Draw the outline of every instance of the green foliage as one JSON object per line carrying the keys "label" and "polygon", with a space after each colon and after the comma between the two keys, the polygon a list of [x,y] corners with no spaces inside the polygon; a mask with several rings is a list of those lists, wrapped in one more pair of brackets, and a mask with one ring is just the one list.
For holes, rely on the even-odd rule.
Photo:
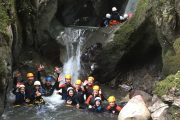
{"label": "green foliage", "polygon": [[165,79],[161,81],[156,84],[154,92],[155,92],[155,94],[159,95],[157,96],[162,96],[168,93],[170,89],[174,87],[178,89],[180,89],[180,72],[178,72],[178,73],[174,75],[170,75]]}

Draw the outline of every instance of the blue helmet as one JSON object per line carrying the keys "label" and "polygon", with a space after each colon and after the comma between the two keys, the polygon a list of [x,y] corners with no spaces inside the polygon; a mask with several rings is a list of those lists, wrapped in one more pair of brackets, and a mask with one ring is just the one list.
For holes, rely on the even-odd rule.
{"label": "blue helmet", "polygon": [[44,79],[48,82],[52,82],[53,79],[52,76],[48,76]]}

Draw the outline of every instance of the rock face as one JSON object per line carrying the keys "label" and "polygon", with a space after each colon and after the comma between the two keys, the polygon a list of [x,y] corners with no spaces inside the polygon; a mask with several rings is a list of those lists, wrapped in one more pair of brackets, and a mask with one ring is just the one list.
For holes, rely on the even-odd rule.
{"label": "rock face", "polygon": [[150,118],[150,113],[146,106],[146,105],[143,100],[141,96],[139,95],[138,95],[134,97],[130,100],[129,101],[123,108],[119,114],[118,119],[119,120],[132,120],[130,119],[137,120],[149,120]]}

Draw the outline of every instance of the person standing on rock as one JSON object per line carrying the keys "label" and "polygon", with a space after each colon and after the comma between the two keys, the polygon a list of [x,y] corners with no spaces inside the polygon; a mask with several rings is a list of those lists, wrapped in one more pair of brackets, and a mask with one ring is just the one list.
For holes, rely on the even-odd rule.
{"label": "person standing on rock", "polygon": [[118,12],[116,7],[114,7],[112,8],[111,19],[109,23],[109,26],[112,26],[120,23],[120,16],[119,12]]}

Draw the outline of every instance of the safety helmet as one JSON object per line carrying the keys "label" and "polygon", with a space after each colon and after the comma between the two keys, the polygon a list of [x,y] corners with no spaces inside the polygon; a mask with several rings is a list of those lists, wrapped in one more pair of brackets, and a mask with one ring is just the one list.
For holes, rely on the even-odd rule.
{"label": "safety helmet", "polygon": [[90,76],[88,77],[88,81],[94,82],[92,81],[94,81],[94,77]]}
{"label": "safety helmet", "polygon": [[27,73],[27,78],[32,77],[34,77],[33,73]]}
{"label": "safety helmet", "polygon": [[83,82],[79,79],[77,80],[76,80],[75,84],[77,85],[81,85],[82,83]]}
{"label": "safety helmet", "polygon": [[96,86],[93,86],[93,90],[100,90],[100,87],[98,85],[94,85]]}
{"label": "safety helmet", "polygon": [[65,79],[71,79],[71,75],[70,74],[66,74],[65,77]]}
{"label": "safety helmet", "polygon": [[124,17],[120,16],[120,20],[124,20]]}
{"label": "safety helmet", "polygon": [[99,103],[102,99],[100,97],[96,97],[95,100],[95,101],[99,101]]}
{"label": "safety helmet", "polygon": [[112,7],[112,10],[113,12],[118,10],[117,9],[116,7]]}
{"label": "safety helmet", "polygon": [[73,87],[68,87],[67,92],[71,90],[74,90]]}
{"label": "safety helmet", "polygon": [[111,17],[112,16],[108,13],[105,15],[107,16],[105,17],[110,19]]}
{"label": "safety helmet", "polygon": [[45,80],[48,82],[51,82],[53,80],[52,76],[48,76],[46,78],[45,76]]}
{"label": "safety helmet", "polygon": [[116,98],[114,96],[110,96],[108,99],[109,104],[111,102],[115,102],[116,100]]}
{"label": "safety helmet", "polygon": [[123,17],[125,18],[123,19],[127,19],[128,18],[128,14],[125,13]]}
{"label": "safety helmet", "polygon": [[19,84],[19,88],[25,88],[25,85],[21,84],[20,86]]}
{"label": "safety helmet", "polygon": [[34,84],[34,86],[40,86],[41,85],[40,81],[35,81]]}

